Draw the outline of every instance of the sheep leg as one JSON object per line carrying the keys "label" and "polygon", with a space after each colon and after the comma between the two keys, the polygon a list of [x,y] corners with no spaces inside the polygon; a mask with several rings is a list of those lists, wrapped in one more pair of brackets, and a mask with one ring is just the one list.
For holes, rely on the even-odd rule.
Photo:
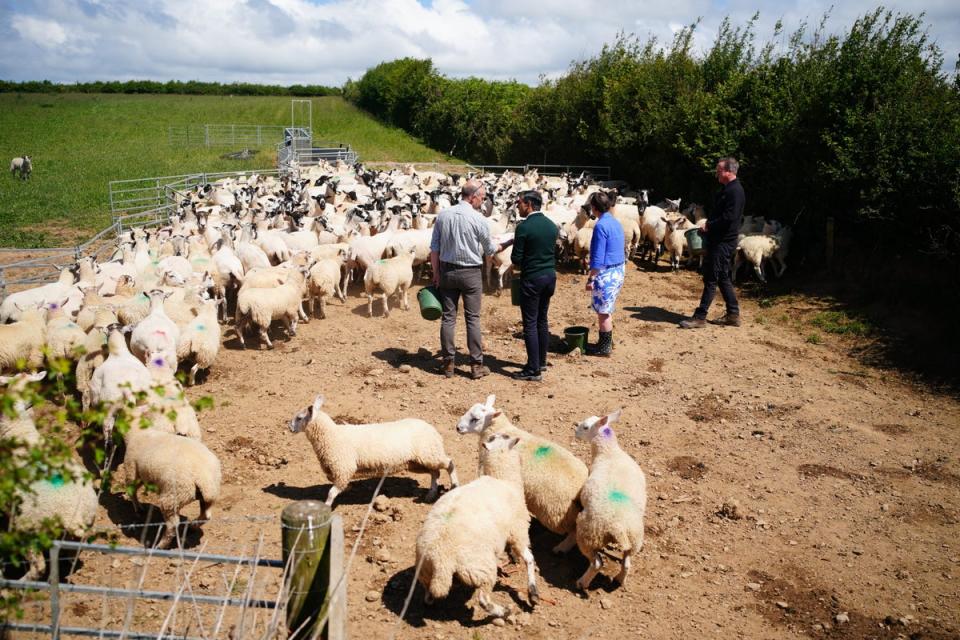
{"label": "sheep leg", "polygon": [[402,289],[402,295],[403,309],[408,312],[410,309],[408,297],[408,290],[405,286]]}
{"label": "sheep leg", "polygon": [[439,490],[438,483],[440,474],[439,470],[430,470],[431,481],[431,485],[429,490],[425,497],[425,502],[432,502],[437,499]]}
{"label": "sheep leg", "polygon": [[368,301],[368,317],[372,318],[373,312],[372,305],[373,307],[373,297],[372,293],[367,293]]}
{"label": "sheep leg", "polygon": [[273,344],[270,340],[268,333],[268,327],[261,327],[259,332],[261,343],[265,343],[269,349],[274,349]]}
{"label": "sheep leg", "polygon": [[564,554],[570,551],[576,544],[576,532],[572,531],[559,543],[553,547],[552,552],[556,554]]}
{"label": "sheep leg", "polygon": [[761,282],[766,283],[765,277],[763,272],[762,263],[762,258],[759,263],[755,264],[755,271],[758,277]]}
{"label": "sheep leg", "polygon": [[772,259],[776,261],[777,265],[775,265],[777,269],[777,278],[783,277],[782,276],[787,267],[785,260],[775,254]]}
{"label": "sheep leg", "polygon": [[454,462],[451,457],[448,461],[446,468],[450,478],[452,488],[456,488],[460,485],[455,467]]}
{"label": "sheep leg", "polygon": [[488,614],[495,618],[504,618],[510,615],[510,608],[499,605],[491,601],[487,595],[487,588],[483,587],[478,589],[478,600],[481,605]]}
{"label": "sheep leg", "polygon": [[199,363],[195,363],[191,368],[189,372],[189,379],[188,377],[189,386],[194,386],[196,382],[196,375],[200,367]]}
{"label": "sheep leg", "polygon": [[383,299],[384,318],[389,317],[389,310],[388,295],[385,291],[382,295]]}
{"label": "sheep leg", "polygon": [[586,591],[592,581],[602,567],[603,561],[599,551],[594,551],[590,564],[584,574],[577,580],[576,585],[579,589]]}
{"label": "sheep leg", "polygon": [[332,485],[328,492],[327,499],[326,497],[325,503],[328,507],[332,506],[333,502],[336,497],[341,491],[336,485]]}
{"label": "sheep leg", "polygon": [[299,305],[298,304],[297,313],[299,318],[301,322],[308,323],[309,321],[309,317],[305,311],[303,305],[302,299]]}
{"label": "sheep leg", "polygon": [[165,519],[165,531],[163,536],[157,546],[162,549],[171,548],[176,541],[179,547],[180,541],[178,531],[178,527],[180,523],[179,514],[175,511]]}
{"label": "sheep leg", "polygon": [[35,550],[29,550],[26,555],[29,567],[27,572],[20,580],[29,581],[37,580],[43,574],[46,569],[46,561],[43,552]]}
{"label": "sheep leg", "polygon": [[319,299],[319,309],[320,315],[318,316],[322,319],[326,319],[325,308],[325,296],[321,296]]}
{"label": "sheep leg", "polygon": [[623,552],[623,557],[622,568],[618,575],[613,579],[622,586],[624,584],[631,567],[631,558],[632,550]]}
{"label": "sheep leg", "polygon": [[534,557],[529,547],[523,548],[522,555],[526,565],[527,573],[528,599],[532,607],[539,603],[540,598],[536,582],[536,571],[537,569]]}

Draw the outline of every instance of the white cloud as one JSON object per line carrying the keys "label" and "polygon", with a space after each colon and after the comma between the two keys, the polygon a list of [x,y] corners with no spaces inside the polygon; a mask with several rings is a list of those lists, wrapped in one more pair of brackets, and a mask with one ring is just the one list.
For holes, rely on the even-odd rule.
{"label": "white cloud", "polygon": [[[557,77],[574,61],[594,55],[623,30],[669,43],[677,29],[701,19],[693,43],[695,52],[707,51],[724,16],[729,15],[734,25],[745,25],[755,11],[755,0],[679,0],[669,3],[612,3],[595,0],[456,0],[334,0],[320,4],[309,0],[69,0],[19,0],[7,21],[0,13],[0,79],[48,79],[60,81],[139,78],[341,85],[348,77],[358,78],[368,67],[403,56],[430,57],[441,72],[456,77],[471,75],[536,83],[540,76]],[[960,48],[960,6],[947,0],[929,0],[923,4],[903,1],[887,5],[895,10],[917,13],[926,9],[930,35],[940,43],[951,69]],[[806,20],[813,28],[831,5],[822,0],[779,0],[765,3],[755,30],[759,40],[771,37],[775,20],[782,18],[789,33]],[[874,6],[860,0],[833,7],[827,29],[840,32]]]}

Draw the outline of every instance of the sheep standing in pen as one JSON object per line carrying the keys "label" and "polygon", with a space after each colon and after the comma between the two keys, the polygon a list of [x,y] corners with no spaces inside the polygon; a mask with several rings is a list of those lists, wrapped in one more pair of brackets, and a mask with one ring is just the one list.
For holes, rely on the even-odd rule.
{"label": "sheep standing in pen", "polygon": [[259,330],[260,341],[272,349],[273,345],[268,334],[271,323],[275,320],[282,320],[289,336],[295,336],[299,315],[302,311],[301,303],[305,292],[306,277],[297,269],[292,269],[284,276],[272,275],[274,286],[250,286],[253,281],[244,284],[240,289],[237,296],[235,330],[241,345],[245,346],[244,332],[251,326]]}
{"label": "sheep standing in pen", "polygon": [[471,482],[444,495],[430,510],[417,537],[416,556],[419,569],[418,579],[425,589],[425,600],[428,604],[448,595],[455,577],[468,586],[476,588],[480,605],[495,619],[510,616],[511,608],[493,603],[489,597],[497,581],[498,557],[506,548],[513,557],[522,557],[526,564],[528,598],[531,606],[540,602],[536,581],[537,569],[529,540],[529,516],[524,501],[518,446],[519,439],[504,434],[494,433],[484,438],[481,446],[480,463],[484,474]]}
{"label": "sheep standing in pen", "polygon": [[768,259],[773,263],[776,270],[776,277],[781,277],[787,266],[785,260],[789,247],[792,232],[790,227],[783,227],[777,235],[749,235],[741,237],[738,242],[731,279],[735,282],[737,273],[742,263],[743,258],[753,265],[756,274],[760,281],[766,283],[763,267],[763,262]]}
{"label": "sheep standing in pen", "polygon": [[134,509],[141,510],[137,495],[141,484],[154,485],[158,495],[157,505],[165,521],[166,529],[157,546],[164,548],[172,546],[176,537],[177,527],[180,523],[180,510],[195,500],[200,502],[200,520],[210,520],[212,513],[212,508],[219,498],[221,487],[221,465],[219,459],[199,440],[152,429],[144,429],[135,424],[125,435],[126,447],[124,465],[128,481],[138,483],[131,497]]}
{"label": "sheep standing in pen", "polygon": [[535,435],[514,426],[502,412],[494,407],[495,395],[489,395],[484,403],[476,403],[458,421],[457,428],[458,434],[477,433],[483,439],[484,433],[503,433],[519,438],[519,444],[525,501],[530,512],[545,528],[567,537],[552,549],[556,553],[563,553],[572,549],[576,542],[575,531],[577,516],[580,510],[577,499],[588,474],[586,465],[564,448],[549,440]]}
{"label": "sheep standing in pen", "polygon": [[347,249],[341,249],[334,257],[318,259],[310,268],[307,279],[307,296],[306,301],[309,315],[314,316],[316,303],[319,300],[319,318],[326,318],[326,299],[333,296],[344,302],[346,301],[345,295],[340,286],[341,275]]}
{"label": "sheep standing in pen", "polygon": [[[58,471],[17,490],[18,503],[12,515],[10,526],[12,530],[46,532],[48,523],[55,520],[65,535],[81,540],[90,531],[96,516],[98,504],[97,494],[91,481],[86,477],[82,466],[69,460],[63,467],[65,473]],[[23,398],[28,384],[39,381],[45,377],[46,371],[35,374],[20,374],[10,377],[0,376],[0,384],[8,386],[5,393],[13,397],[15,417],[0,416],[0,440],[12,439],[16,441],[15,446],[10,453],[14,456],[30,456],[27,448],[41,443],[41,437],[35,426],[32,409]],[[28,572],[21,578],[28,581],[38,579],[47,567],[43,553],[31,550],[27,552]]]}
{"label": "sheep standing in pen", "polygon": [[94,370],[87,392],[83,398],[83,409],[88,409],[99,402],[109,403],[111,413],[104,420],[104,429],[105,441],[110,445],[114,420],[112,414],[118,403],[133,401],[135,392],[147,390],[152,384],[153,379],[147,368],[129,351],[124,336],[125,329],[115,324],[104,329],[108,336],[108,346],[109,354],[100,366]]}
{"label": "sheep standing in pen", "polygon": [[195,384],[198,370],[208,370],[214,362],[219,352],[221,341],[221,328],[218,322],[218,304],[216,300],[209,300],[202,303],[196,312],[196,316],[184,328],[181,332],[179,341],[177,345],[177,357],[178,361],[192,360],[188,381],[191,386]]}
{"label": "sheep standing in pen", "polygon": [[581,552],[590,562],[589,567],[577,582],[577,587],[585,591],[602,566],[601,552],[610,543],[618,545],[623,552],[622,569],[614,580],[623,585],[631,566],[631,556],[642,549],[644,537],[644,518],[646,506],[646,481],[644,473],[634,459],[620,448],[611,424],[619,420],[622,411],[618,411],[603,417],[589,416],[575,427],[576,438],[591,442],[592,458],[589,476],[582,489],[580,499],[584,509],[577,518],[576,541]]}
{"label": "sheep standing in pen", "polygon": [[18,177],[23,180],[28,179],[32,173],[32,161],[29,155],[25,155],[20,157],[16,157],[11,160],[10,169],[11,173],[14,178]]}
{"label": "sheep standing in pen", "polygon": [[[53,302],[60,303],[71,297],[75,289],[75,275],[72,269],[64,267],[60,269],[58,280],[41,286],[12,293],[5,298],[0,305],[0,323],[7,323],[19,320],[24,311]],[[82,300],[82,293],[78,297],[78,301]]]}
{"label": "sheep standing in pen", "polygon": [[355,425],[335,423],[329,415],[322,411],[324,396],[318,395],[311,406],[296,414],[288,425],[292,433],[305,432],[325,474],[332,484],[326,498],[326,505],[331,506],[336,496],[344,490],[352,478],[405,470],[430,473],[431,486],[425,498],[428,502],[436,499],[439,489],[438,482],[442,468],[447,471],[453,488],[459,486],[454,462],[445,452],[442,438],[433,426],[423,420],[408,418],[391,422]]}
{"label": "sheep standing in pen", "polygon": [[47,311],[45,307],[27,309],[18,309],[20,319],[12,324],[0,325],[0,370],[7,370],[14,369],[21,361],[27,368],[36,369],[43,365],[43,348],[46,343],[46,321]]}
{"label": "sheep standing in pen", "polygon": [[389,317],[389,310],[388,297],[397,292],[404,310],[409,310],[408,290],[413,280],[413,264],[416,253],[414,249],[392,258],[378,260],[369,266],[364,275],[364,287],[368,300],[368,316],[373,317],[373,304],[374,292],[378,291],[382,294],[384,317]]}

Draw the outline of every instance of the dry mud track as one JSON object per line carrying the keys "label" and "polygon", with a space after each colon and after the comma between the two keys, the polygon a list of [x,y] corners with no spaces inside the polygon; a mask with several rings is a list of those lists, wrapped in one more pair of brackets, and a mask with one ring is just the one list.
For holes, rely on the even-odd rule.
{"label": "dry mud track", "polygon": [[[559,538],[534,524],[532,534],[544,602],[532,612],[526,605],[523,570],[503,578],[493,597],[521,609],[517,626],[482,625],[482,611],[471,609],[461,587],[444,602],[425,608],[418,589],[398,638],[470,638],[696,637],[955,638],[960,634],[960,466],[958,462],[960,411],[955,401],[910,387],[893,373],[861,368],[838,343],[813,345],[788,326],[755,323],[759,310],[747,301],[744,327],[680,331],[675,324],[696,305],[701,284],[694,273],[650,273],[630,268],[615,320],[615,351],[612,359],[579,359],[551,353],[552,364],[542,383],[517,383],[506,376],[524,361],[518,309],[510,306],[509,294],[484,297],[483,323],[491,377],[471,382],[465,360],[453,380],[434,374],[439,325],[419,319],[413,295],[409,313],[395,308],[388,319],[366,317],[366,301],[355,294],[344,304],[329,304],[327,320],[311,320],[292,341],[276,340],[276,350],[239,350],[231,328],[225,332],[226,346],[207,380],[189,391],[190,396],[213,395],[217,407],[201,415],[206,441],[224,464],[224,490],[219,515],[276,514],[292,499],[325,498],[327,483],[304,436],[290,434],[285,423],[322,391],[327,409],[338,420],[361,423],[416,415],[439,428],[465,482],[475,477],[476,437],[456,435],[455,422],[470,405],[495,392],[498,406],[522,428],[553,438],[589,461],[589,446],[573,440],[573,424],[586,416],[624,407],[618,430],[621,445],[639,461],[649,477],[647,539],[625,588],[615,588],[611,578],[619,568],[608,562],[586,598],[574,592],[574,582],[587,563],[576,551],[561,559],[549,552]],[[385,481],[383,511],[375,511],[349,576],[349,633],[356,638],[384,638],[393,632],[413,575],[415,535],[430,505],[422,503],[427,477],[402,474]],[[551,313],[551,330],[592,322],[582,276],[561,273]],[[351,545],[377,482],[357,481],[337,499]],[[195,545],[232,548],[253,542],[258,532],[250,526],[210,523]],[[111,569],[91,556],[72,580],[84,583]],[[266,529],[265,555],[279,558],[279,529]],[[196,518],[195,505],[184,514]]]}

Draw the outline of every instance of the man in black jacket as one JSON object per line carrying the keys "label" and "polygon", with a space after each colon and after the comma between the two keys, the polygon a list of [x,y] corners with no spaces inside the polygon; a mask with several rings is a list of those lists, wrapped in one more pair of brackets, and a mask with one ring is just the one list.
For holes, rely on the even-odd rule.
{"label": "man in black jacket", "polygon": [[737,247],[738,235],[745,203],[744,189],[737,178],[739,164],[735,158],[729,157],[719,160],[716,169],[716,176],[722,187],[715,201],[713,209],[701,231],[706,237],[706,254],[703,266],[703,276],[704,286],[700,304],[691,318],[679,323],[682,328],[701,328],[706,326],[707,312],[715,296],[718,285],[726,306],[726,314],[712,323],[727,326],[740,326],[739,306],[731,280],[730,267]]}

